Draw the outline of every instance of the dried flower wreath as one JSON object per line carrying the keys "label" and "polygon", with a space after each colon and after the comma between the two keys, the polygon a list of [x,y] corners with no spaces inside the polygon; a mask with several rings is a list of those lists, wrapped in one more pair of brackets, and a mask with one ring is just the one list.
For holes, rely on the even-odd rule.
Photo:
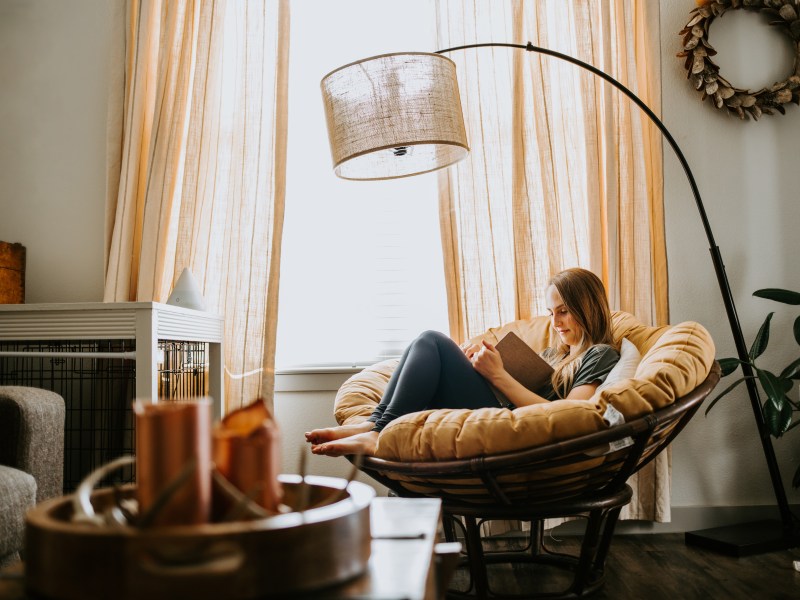
{"label": "dried flower wreath", "polygon": [[[756,120],[763,114],[785,113],[784,105],[790,102],[800,105],[800,0],[698,0],[698,6],[691,11],[691,18],[679,34],[683,36],[683,51],[676,56],[685,57],[685,68],[688,72],[688,77],[696,89],[702,91],[702,100],[710,98],[717,109],[726,109],[729,114],[735,114],[744,121],[751,117]],[[757,91],[753,91],[737,88],[719,74],[719,68],[710,58],[717,54],[708,41],[708,31],[713,20],[729,10],[741,9],[764,13],[773,19],[769,22],[790,37],[795,47],[794,71],[787,79]]]}

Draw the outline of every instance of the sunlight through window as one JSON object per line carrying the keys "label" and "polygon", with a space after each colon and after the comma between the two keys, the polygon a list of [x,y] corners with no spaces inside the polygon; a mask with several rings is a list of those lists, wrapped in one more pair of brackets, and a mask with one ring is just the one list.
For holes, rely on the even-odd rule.
{"label": "sunlight through window", "polygon": [[410,340],[427,328],[448,332],[439,225],[436,173],[395,180],[360,182],[341,180],[333,174],[320,89],[321,78],[337,67],[372,55],[404,51],[435,50],[435,11],[431,0],[408,0],[394,3],[369,0],[342,0],[335,2],[292,2],[286,214],[283,238],[276,365],[278,369],[311,365],[324,366],[364,364],[401,353]]}

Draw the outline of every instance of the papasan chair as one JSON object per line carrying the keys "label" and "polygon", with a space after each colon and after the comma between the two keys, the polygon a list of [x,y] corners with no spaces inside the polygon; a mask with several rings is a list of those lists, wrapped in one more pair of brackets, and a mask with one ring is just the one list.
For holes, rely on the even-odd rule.
{"label": "papasan chair", "polygon": [[[719,380],[720,370],[714,359],[715,345],[704,327],[692,321],[664,327],[648,327],[626,312],[613,313],[614,341],[621,346],[621,360],[590,401],[565,400],[516,409],[432,410],[406,415],[392,422],[380,434],[375,456],[360,460],[360,469],[401,497],[434,497],[442,499],[443,529],[448,542],[456,540],[456,526],[463,530],[471,584],[467,593],[482,598],[503,596],[493,592],[486,563],[521,562],[546,564],[571,572],[571,583],[559,591],[532,589],[523,598],[579,598],[598,590],[604,583],[604,565],[620,510],[631,500],[632,492],[626,481],[630,476],[657,456],[675,438]],[[339,424],[356,423],[368,417],[379,400],[398,360],[387,360],[369,367],[345,381],[336,396],[334,414]],[[531,522],[531,550],[523,552],[484,553],[480,523],[495,519]],[[541,543],[544,518],[588,516],[580,553],[574,556],[550,553]],[[538,317],[505,324],[473,339],[496,342],[512,330],[537,352],[551,344],[549,317]]]}

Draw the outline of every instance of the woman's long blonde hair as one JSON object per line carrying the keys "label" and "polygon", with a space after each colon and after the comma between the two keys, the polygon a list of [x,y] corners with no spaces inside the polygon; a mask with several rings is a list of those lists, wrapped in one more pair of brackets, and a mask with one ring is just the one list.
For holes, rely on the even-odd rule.
{"label": "woman's long blonde hair", "polygon": [[[560,398],[565,397],[571,388],[574,377],[586,351],[595,344],[614,344],[611,329],[611,314],[605,289],[601,280],[593,272],[580,268],[571,268],[560,272],[549,281],[547,287],[554,286],[558,292],[565,306],[580,327],[582,334],[579,343],[579,352],[570,353],[571,348],[566,344],[561,343],[547,350],[544,355],[553,365],[555,370],[551,378],[553,389]],[[558,340],[557,333],[553,331],[554,338]]]}

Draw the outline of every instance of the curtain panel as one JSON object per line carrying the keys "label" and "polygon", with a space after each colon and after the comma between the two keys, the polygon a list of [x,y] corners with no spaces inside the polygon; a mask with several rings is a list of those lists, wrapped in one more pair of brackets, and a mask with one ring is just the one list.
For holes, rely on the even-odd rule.
{"label": "curtain panel", "polygon": [[166,301],[176,279],[187,266],[200,284],[209,311],[223,314],[225,322],[225,391],[227,411],[261,396],[271,403],[274,386],[274,364],[280,246],[284,212],[289,34],[289,0],[240,2],[220,0],[128,0],[124,84],[111,99],[110,130],[120,132],[117,148],[109,153],[108,222],[105,301]]}
{"label": "curtain panel", "polygon": [[[440,213],[451,336],[460,342],[496,325],[545,313],[544,290],[550,277],[564,268],[580,266],[599,274],[607,288],[612,309],[625,310],[652,325],[668,323],[666,254],[663,217],[661,135],[645,114],[617,90],[589,72],[558,59],[510,48],[483,48],[447,54],[456,62],[471,154],[467,160],[439,173]],[[437,7],[438,48],[485,42],[532,43],[574,56],[611,74],[657,111],[660,107],[656,7],[645,0],[543,0],[494,3],[480,0],[439,0]],[[622,515],[631,518],[669,520],[669,453],[664,454],[630,482],[636,495]]]}

